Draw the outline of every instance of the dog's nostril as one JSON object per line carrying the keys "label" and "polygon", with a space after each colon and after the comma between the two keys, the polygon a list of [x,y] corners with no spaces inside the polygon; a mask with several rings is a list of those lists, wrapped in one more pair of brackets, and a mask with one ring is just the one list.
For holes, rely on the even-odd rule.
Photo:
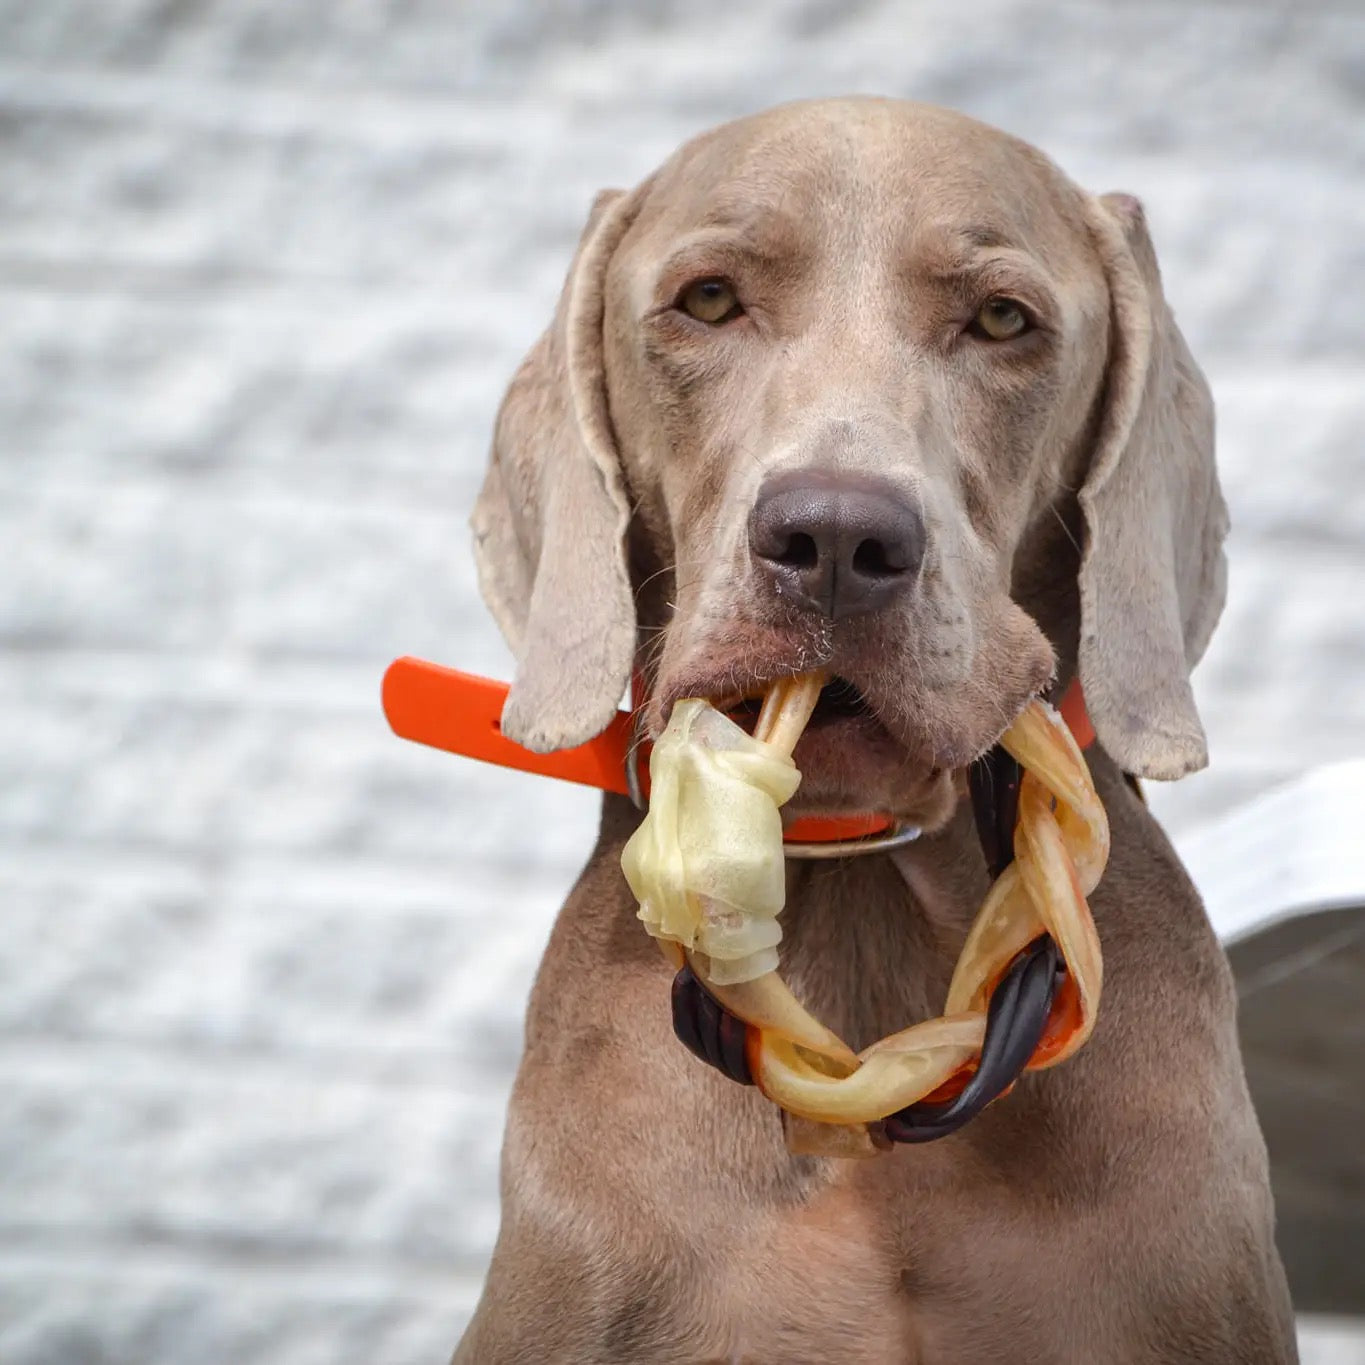
{"label": "dog's nostril", "polygon": [[855,549],[851,563],[855,571],[869,577],[890,577],[904,572],[904,566],[894,562],[886,544],[880,539],[869,538],[861,541]]}
{"label": "dog's nostril", "polygon": [[797,569],[814,569],[819,563],[820,553],[814,537],[804,532],[796,532],[789,535],[779,552],[768,557],[774,562]]}

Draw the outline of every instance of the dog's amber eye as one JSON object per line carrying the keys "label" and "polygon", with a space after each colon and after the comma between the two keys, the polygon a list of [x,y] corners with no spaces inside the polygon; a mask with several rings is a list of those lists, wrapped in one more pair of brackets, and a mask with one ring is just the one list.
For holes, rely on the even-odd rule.
{"label": "dog's amber eye", "polygon": [[1008,340],[1020,335],[1031,327],[1030,321],[1022,306],[1011,299],[1001,296],[995,296],[986,301],[975,316],[970,330],[979,336],[996,341]]}
{"label": "dog's amber eye", "polygon": [[678,300],[678,307],[692,317],[705,323],[714,325],[729,321],[743,312],[733,288],[726,280],[718,278],[708,278],[693,282],[684,289]]}

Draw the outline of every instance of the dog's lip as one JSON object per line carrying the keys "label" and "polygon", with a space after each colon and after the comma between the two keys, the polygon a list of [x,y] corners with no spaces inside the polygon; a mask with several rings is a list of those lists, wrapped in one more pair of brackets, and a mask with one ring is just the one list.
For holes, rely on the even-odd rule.
{"label": "dog's lip", "polygon": [[[651,727],[660,733],[666,726],[675,704],[680,700],[697,697],[704,698],[748,728],[757,715],[763,697],[773,683],[807,670],[794,670],[789,665],[739,678],[731,671],[723,675],[688,675],[668,686],[658,699]],[[824,687],[806,732],[813,733],[837,728],[858,731],[898,742],[896,735],[882,721],[877,704],[856,680],[834,671]]]}
{"label": "dog's lip", "polygon": [[[875,712],[861,691],[848,679],[835,675],[825,682],[806,728],[822,728],[843,722],[864,723],[878,723]],[[748,729],[757,718],[762,704],[762,694],[754,695],[745,694],[711,700],[712,704],[724,711]]]}
{"label": "dog's lip", "polygon": [[730,710],[747,702],[760,701],[771,686],[782,679],[795,676],[819,666],[813,664],[811,669],[794,668],[790,665],[775,666],[740,675],[731,669],[721,673],[699,673],[683,675],[663,689],[656,697],[654,718],[660,730],[667,726],[675,703],[689,698],[703,698],[721,710]]}

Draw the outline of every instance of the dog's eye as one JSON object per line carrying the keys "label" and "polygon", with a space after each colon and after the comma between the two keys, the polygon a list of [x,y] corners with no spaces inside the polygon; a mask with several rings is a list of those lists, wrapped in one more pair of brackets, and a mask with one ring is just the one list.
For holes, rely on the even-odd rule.
{"label": "dog's eye", "polygon": [[1027,331],[1032,325],[1029,317],[1021,305],[1011,299],[1001,296],[994,296],[986,301],[978,311],[969,329],[976,335],[988,340],[1001,341],[1012,339]]}
{"label": "dog's eye", "polygon": [[686,287],[680,295],[676,306],[693,318],[708,324],[717,325],[737,317],[743,312],[733,288],[726,280],[719,278],[707,278],[694,282]]}

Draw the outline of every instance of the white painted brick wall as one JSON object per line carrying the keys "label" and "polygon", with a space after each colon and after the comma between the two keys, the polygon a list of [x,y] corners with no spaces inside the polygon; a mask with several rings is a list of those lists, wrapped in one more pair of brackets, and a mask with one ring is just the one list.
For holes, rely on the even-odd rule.
{"label": "white painted brick wall", "polygon": [[1223,474],[1236,520],[1230,610],[1199,682],[1214,748],[1214,770],[1158,798],[1175,832],[1306,765],[1365,749],[1365,385],[1365,310],[1365,14],[1351,1],[860,3],[455,4],[247,0],[0,0],[0,1151],[0,1359],[7,1365],[412,1365],[443,1360],[472,1302],[496,1225],[495,1160],[526,990],[552,916],[592,836],[591,798],[399,744],[385,729],[376,702],[383,665],[405,652],[505,673],[506,655],[476,597],[465,527],[501,385],[546,317],[587,204],[600,185],[633,183],[692,130],[797,95],[864,89],[950,102],[1035,140],[1094,188],[1129,188],[1145,198],[1178,312],[1221,400]]}

